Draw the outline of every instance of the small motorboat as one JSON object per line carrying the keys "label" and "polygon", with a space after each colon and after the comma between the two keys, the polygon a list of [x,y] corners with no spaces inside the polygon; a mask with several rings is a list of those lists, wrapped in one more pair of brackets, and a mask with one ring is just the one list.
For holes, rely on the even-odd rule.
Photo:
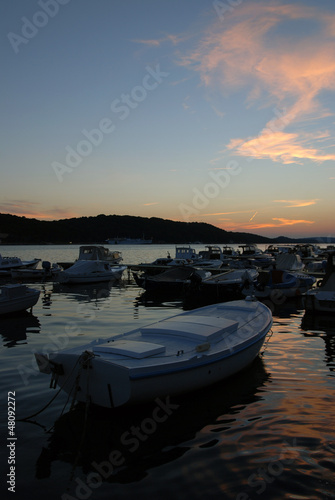
{"label": "small motorboat", "polygon": [[335,313],[335,252],[333,253],[329,253],[327,261],[326,273],[323,279],[317,282],[319,286],[311,289],[304,294],[303,299],[304,306],[307,313]]}
{"label": "small motorboat", "polygon": [[244,300],[215,304],[185,312],[132,331],[105,339],[98,339],[85,345],[47,354],[35,353],[37,363],[41,372],[52,374],[51,387],[58,385],[75,399],[82,402],[88,401],[99,406],[112,408],[152,400],[158,397],[170,396],[185,393],[203,388],[233,375],[245,368],[256,358],[272,325],[272,315],[270,309],[260,302],[249,297]]}
{"label": "small motorboat", "polygon": [[260,268],[267,268],[273,265],[275,261],[274,257],[271,254],[263,252],[262,250],[257,247],[257,245],[243,244],[238,247],[242,249],[241,252],[240,259],[244,260],[247,259],[250,266],[251,265],[256,266]]}
{"label": "small motorboat", "polygon": [[37,268],[33,269],[29,268],[25,268],[15,269],[11,270],[11,278],[18,280],[45,280],[49,279],[51,280],[55,278],[62,269],[58,264],[52,264],[47,261],[42,261],[42,268]]}
{"label": "small motorboat", "polygon": [[61,283],[72,284],[89,283],[113,281],[116,280],[121,279],[123,273],[127,266],[111,266],[107,261],[93,260],[78,260],[71,266],[65,270],[61,271],[55,276],[55,280]]}
{"label": "small motorboat", "polygon": [[184,266],[182,267],[173,267],[165,271],[155,275],[145,274],[141,276],[133,272],[133,275],[137,285],[149,292],[182,294],[187,284],[191,283],[192,277],[196,276],[201,280],[202,278],[209,277],[211,273],[188,266]]}
{"label": "small motorboat", "polygon": [[21,284],[9,284],[0,287],[0,315],[4,315],[23,311],[32,308],[37,302],[39,298],[40,292],[39,290],[33,289]]}
{"label": "small motorboat", "polygon": [[246,285],[251,286],[257,278],[258,274],[258,270],[249,268],[251,269],[231,269],[219,274],[214,275],[198,281],[198,284],[193,277],[189,290],[189,291],[193,290],[193,294],[202,295],[208,300],[214,300],[218,301],[231,300],[243,298],[242,290]]}
{"label": "small motorboat", "polygon": [[298,254],[292,253],[284,253],[277,255],[275,258],[275,269],[285,271],[300,271],[304,268],[304,264],[301,259],[301,258]]}
{"label": "small motorboat", "polygon": [[311,288],[316,281],[314,277],[307,274],[296,272],[291,272],[279,270],[261,270],[258,275],[257,281],[250,286],[249,285],[243,289],[243,294],[247,296],[251,294],[258,298],[268,298],[274,293],[278,293],[282,296],[289,298],[300,296]]}
{"label": "small motorboat", "polygon": [[15,269],[26,268],[30,268],[35,269],[40,261],[41,259],[36,258],[28,261],[23,261],[17,257],[3,257],[0,253],[0,270],[1,276],[10,276],[12,270]]}
{"label": "small motorboat", "polygon": [[[85,260],[90,260],[94,261],[99,260],[108,262],[111,265],[120,265],[123,259],[122,257],[122,253],[118,251],[113,251],[107,248],[100,245],[84,245],[79,247],[79,254],[77,261]],[[65,270],[72,266],[75,262],[59,262],[58,264]]]}

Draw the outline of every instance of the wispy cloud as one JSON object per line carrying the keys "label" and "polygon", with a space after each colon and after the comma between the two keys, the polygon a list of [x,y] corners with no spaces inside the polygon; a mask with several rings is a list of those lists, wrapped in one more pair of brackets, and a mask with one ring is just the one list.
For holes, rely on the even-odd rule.
{"label": "wispy cloud", "polygon": [[[248,91],[246,105],[273,106],[274,116],[256,137],[232,139],[227,146],[228,150],[240,156],[270,159],[277,162],[285,163],[302,162],[305,158],[317,162],[335,160],[335,152],[324,152],[331,138],[329,131],[318,131],[311,135],[301,128],[287,132],[287,128],[304,122],[328,117],[334,113],[323,107],[319,99],[322,91],[335,91],[335,14],[330,12],[326,14],[319,9],[302,5],[261,2],[247,2],[233,10],[224,22],[218,22],[210,28],[205,38],[201,40],[196,49],[182,59],[182,64],[198,72],[203,85],[222,89],[226,94],[245,87]],[[295,22],[299,27],[291,37],[281,29],[282,23]]]}
{"label": "wispy cloud", "polygon": [[145,203],[141,206],[151,206],[156,205],[159,203],[157,202],[148,202],[150,203]]}
{"label": "wispy cloud", "polygon": [[229,215],[234,214],[249,213],[254,211],[252,210],[242,210],[240,211],[233,211],[225,212],[210,214],[202,214],[205,215]]}
{"label": "wispy cloud", "polygon": [[158,47],[161,45],[162,41],[161,39],[134,39],[133,42],[140,44],[146,45],[150,47]]}
{"label": "wispy cloud", "polygon": [[276,203],[281,203],[286,204],[285,207],[288,208],[299,208],[308,206],[315,205],[319,199],[313,199],[311,200],[272,200]]}
{"label": "wispy cloud", "polygon": [[275,228],[279,227],[297,225],[302,224],[306,224],[310,225],[315,223],[315,221],[312,221],[300,219],[296,219],[276,218],[272,218],[271,220],[276,222],[263,223],[255,224],[246,224],[244,227],[249,230],[269,228]]}
{"label": "wispy cloud", "polygon": [[0,206],[0,213],[6,213],[23,217],[40,219],[45,220],[56,220],[58,219],[75,217],[78,215],[71,210],[56,207],[51,209],[45,210],[41,208],[39,203],[22,200],[13,200],[13,201],[1,203]]}
{"label": "wispy cloud", "polygon": [[249,220],[250,223],[255,217],[258,213],[257,211],[256,211]]}
{"label": "wispy cloud", "polygon": [[212,216],[225,215],[235,213],[240,213],[238,212],[217,212],[215,213],[210,213],[202,214],[202,216],[207,216],[205,217],[210,216],[208,217]]}
{"label": "wispy cloud", "polygon": [[283,164],[298,163],[302,163],[302,159],[309,159],[318,162],[323,162],[329,160],[335,160],[335,154],[326,154],[315,147],[312,147],[312,143],[315,142],[315,136],[313,139],[309,134],[307,135],[300,131],[299,133],[273,132],[264,129],[258,136],[250,139],[232,139],[226,149],[233,151],[235,155],[263,159],[270,159]]}
{"label": "wispy cloud", "polygon": [[173,45],[177,45],[182,42],[185,38],[181,36],[173,34],[168,34],[161,37],[162,38],[152,39],[133,39],[132,41],[139,44],[146,45],[150,47],[159,47],[163,44],[167,42],[169,42],[173,44]]}

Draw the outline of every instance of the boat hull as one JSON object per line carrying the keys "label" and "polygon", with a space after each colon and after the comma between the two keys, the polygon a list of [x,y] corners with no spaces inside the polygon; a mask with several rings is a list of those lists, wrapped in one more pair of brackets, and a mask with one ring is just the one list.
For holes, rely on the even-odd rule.
{"label": "boat hull", "polygon": [[108,282],[113,281],[117,279],[116,275],[111,273],[112,274],[107,274],[91,276],[84,276],[86,275],[78,276],[72,276],[64,274],[65,275],[59,276],[57,277],[57,281],[60,283],[67,284],[82,284],[91,283]]}
{"label": "boat hull", "polygon": [[83,284],[90,283],[109,282],[121,279],[123,273],[127,266],[120,266],[113,269],[100,272],[82,273],[73,273],[69,271],[62,271],[56,274],[56,278],[59,283],[68,284]]}
{"label": "boat hull", "polygon": [[[91,404],[111,408],[149,401],[159,397],[178,395],[202,389],[232,376],[244,369],[254,361],[261,349],[267,332],[265,332],[260,338],[247,348],[215,361],[207,361],[201,360],[197,365],[192,362],[163,373],[149,373],[141,375],[133,375],[127,370],[121,367],[103,362],[95,357],[90,362],[90,368],[82,370],[79,381],[78,389],[75,393],[75,399],[80,402],[86,402],[88,398]],[[66,393],[74,395],[74,388],[78,380],[78,372],[74,371],[73,375],[68,379],[67,374],[71,372],[75,366],[74,358],[60,356],[52,360],[63,366],[65,375],[58,377],[57,383]],[[89,387],[89,396],[86,391],[85,387]]]}
{"label": "boat hull", "polygon": [[318,314],[326,313],[327,314],[335,314],[335,292],[327,291],[323,291],[313,290],[303,296],[303,301],[306,312]]}
{"label": "boat hull", "polygon": [[36,305],[39,298],[40,292],[41,291],[37,290],[27,288],[25,293],[20,294],[22,295],[17,294],[11,297],[6,297],[0,300],[0,315],[4,315],[11,314],[18,312],[24,311],[31,308]]}
{"label": "boat hull", "polygon": [[70,349],[49,355],[37,354],[36,359],[41,372],[53,374],[54,380],[65,391],[81,402],[89,401],[94,404],[106,407],[115,407],[152,400],[157,397],[170,396],[189,392],[206,387],[231,376],[247,367],[259,353],[265,338],[272,325],[271,311],[263,304],[256,301],[245,300],[213,305],[186,312],[136,330],[104,340],[98,340],[84,346]]}
{"label": "boat hull", "polygon": [[12,271],[12,270],[25,269],[36,269],[37,266],[41,259],[37,259],[37,258],[30,261],[21,261],[20,259],[16,258],[10,259],[12,258],[2,258],[0,264],[0,270],[1,276],[10,276]]}
{"label": "boat hull", "polygon": [[[91,401],[99,406],[115,407],[127,404],[134,404],[143,402],[153,400],[157,397],[163,397],[167,395],[178,395],[201,389],[228,378],[250,365],[254,360],[258,354],[264,342],[265,335],[247,349],[215,361],[201,362],[197,365],[191,364],[179,368],[167,373],[137,376],[125,378],[121,392],[119,387],[115,387],[115,380],[112,370],[108,381],[103,388],[98,378],[95,391],[91,391]],[[81,401],[85,401],[85,394],[81,394]]]}

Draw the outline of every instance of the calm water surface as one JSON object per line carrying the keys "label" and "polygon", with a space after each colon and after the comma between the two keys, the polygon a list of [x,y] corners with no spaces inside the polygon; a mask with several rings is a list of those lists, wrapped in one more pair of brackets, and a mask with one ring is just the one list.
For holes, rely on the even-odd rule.
{"label": "calm water surface", "polygon": [[[333,318],[321,317],[316,321],[306,320],[300,301],[286,302],[274,310],[273,333],[262,356],[249,369],[233,379],[223,382],[208,389],[179,398],[172,397],[130,409],[108,410],[75,405],[73,409],[65,394],[55,391],[49,388],[49,376],[38,373],[34,359],[34,351],[49,351],[85,343],[93,339],[125,331],[182,311],[184,305],[178,299],[155,301],[149,300],[126,273],[120,283],[113,285],[67,287],[49,282],[32,285],[41,290],[41,296],[32,313],[20,317],[0,319],[1,359],[1,486],[4,491],[0,498],[35,499],[179,499],[212,498],[241,500],[258,499],[286,499],[307,500],[335,498],[335,421],[334,412],[335,390],[335,327]],[[2,255],[17,255],[24,260],[36,257],[53,262],[74,260],[78,255],[78,246],[22,246],[1,248]],[[7,420],[7,394],[15,391],[16,406],[15,453],[15,495],[8,491],[9,456]],[[174,252],[174,246],[120,246],[125,263],[148,262]]]}

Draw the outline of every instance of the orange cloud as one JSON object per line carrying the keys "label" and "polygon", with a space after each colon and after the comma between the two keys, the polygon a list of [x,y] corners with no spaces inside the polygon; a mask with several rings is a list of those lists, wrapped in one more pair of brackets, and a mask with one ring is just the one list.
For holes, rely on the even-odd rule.
{"label": "orange cloud", "polygon": [[78,215],[70,210],[56,208],[45,211],[39,210],[39,203],[32,202],[21,200],[16,201],[0,203],[0,213],[6,213],[23,217],[30,218],[34,218],[44,220],[57,220],[63,218],[70,218],[75,217]]}
{"label": "orange cloud", "polygon": [[242,139],[232,139],[226,148],[232,150],[236,155],[256,158],[261,159],[268,159],[285,164],[296,163],[300,163],[304,159],[309,159],[317,162],[321,162],[329,160],[335,160],[335,154],[324,154],[315,147],[304,146],[303,144],[313,140],[309,135],[305,137],[303,132],[297,133],[273,132],[273,133],[266,130],[261,132],[259,136],[253,138],[248,140]]}
{"label": "orange cloud", "polygon": [[[246,139],[240,138],[232,139],[227,147],[235,155],[269,159],[286,164],[300,162],[304,159],[320,162],[335,160],[335,153],[324,153],[320,140],[329,141],[332,134],[324,133],[308,134],[300,128],[293,132],[285,132],[286,127],[303,122],[322,119],[333,114],[323,107],[318,99],[322,91],[335,91],[335,16],[333,12],[323,13],[321,9],[299,5],[259,2],[249,2],[233,10],[223,23],[218,21],[209,31],[207,35],[193,52],[182,60],[183,64],[199,72],[201,80],[205,86],[219,87],[226,93],[244,87],[248,88],[247,104],[250,105],[259,101],[262,107],[270,105],[274,106],[274,117],[265,126],[258,136]],[[293,21],[299,26],[291,37],[286,30],[281,32],[282,23],[289,23]],[[309,26],[314,22],[314,30]]]}
{"label": "orange cloud", "polygon": [[222,212],[220,213],[210,213],[202,214],[202,216],[210,216],[225,215],[231,213],[237,213],[235,212]]}
{"label": "orange cloud", "polygon": [[311,221],[298,219],[297,220],[293,219],[275,218],[272,218],[273,221],[279,221],[277,222],[271,223],[248,224],[244,225],[248,229],[257,229],[270,228],[274,228],[283,226],[287,226],[299,224],[314,224],[315,221]]}
{"label": "orange cloud", "polygon": [[295,208],[308,206],[315,205],[317,201],[320,201],[318,199],[314,199],[312,200],[274,200],[275,203],[287,203],[289,204],[284,207],[288,208]]}
{"label": "orange cloud", "polygon": [[243,210],[239,211],[233,211],[217,213],[209,214],[202,214],[205,215],[209,215],[207,216],[216,215],[229,215],[233,214],[248,213],[252,212],[252,210]]}
{"label": "orange cloud", "polygon": [[314,224],[315,222],[316,221],[302,220],[296,220],[280,218],[273,218],[273,220],[281,222],[280,223],[280,225],[287,225],[304,224]]}

